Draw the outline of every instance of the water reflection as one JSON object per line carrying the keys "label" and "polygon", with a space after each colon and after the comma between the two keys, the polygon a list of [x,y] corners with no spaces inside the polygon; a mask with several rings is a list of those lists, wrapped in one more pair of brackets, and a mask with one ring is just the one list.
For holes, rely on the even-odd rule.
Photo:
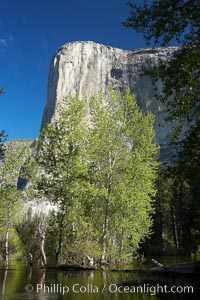
{"label": "water reflection", "polygon": [[8,270],[3,270],[2,273],[2,283],[1,287],[2,285],[1,292],[2,299],[4,299],[5,290],[6,284],[6,282]]}
{"label": "water reflection", "polygon": [[[33,269],[33,268],[18,267],[16,270],[0,270],[0,292],[2,300],[23,300],[27,299],[46,300],[46,299],[53,300],[94,300],[151,300],[189,300],[187,299],[195,300],[199,299],[199,295],[195,294],[161,294],[153,295],[142,293],[135,294],[130,292],[118,292],[114,290],[121,286],[121,291],[125,286],[154,285],[158,284],[163,285],[175,286],[193,285],[196,292],[199,288],[199,279],[178,277],[177,276],[167,277],[154,276],[147,272],[127,272],[95,270],[96,271],[62,271]],[[108,287],[112,287],[110,291]]]}

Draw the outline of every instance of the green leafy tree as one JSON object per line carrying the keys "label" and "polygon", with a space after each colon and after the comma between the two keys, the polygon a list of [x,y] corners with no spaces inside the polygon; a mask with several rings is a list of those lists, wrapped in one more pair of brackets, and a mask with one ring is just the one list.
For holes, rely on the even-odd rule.
{"label": "green leafy tree", "polygon": [[154,183],[158,164],[156,160],[157,156],[158,148],[154,140],[154,132],[153,128],[154,118],[151,113],[144,115],[139,108],[133,95],[131,95],[128,88],[123,94],[110,90],[109,96],[101,95],[97,96],[91,102],[90,109],[91,119],[91,127],[89,152],[91,163],[91,181],[97,190],[96,193],[96,199],[91,204],[90,210],[94,216],[93,220],[98,228],[101,237],[100,241],[102,249],[101,261],[107,261],[113,257],[119,260],[127,259],[131,257],[133,252],[138,249],[138,245],[143,238],[148,235],[151,224],[152,200],[155,194]]}
{"label": "green leafy tree", "polygon": [[45,251],[44,250],[45,237],[46,231],[46,216],[42,213],[35,213],[35,214],[29,209],[20,221],[16,222],[15,221],[14,227],[17,232],[22,244],[22,248],[25,254],[27,262],[31,265],[36,265],[40,267],[44,267],[47,264]]}
{"label": "green leafy tree", "polygon": [[149,44],[151,40],[157,45],[166,46],[172,41],[177,41],[180,45],[170,61],[166,64],[161,62],[159,66],[151,74],[155,80],[162,79],[164,85],[162,95],[157,96],[165,105],[171,120],[184,120],[186,117],[188,121],[197,120],[200,109],[200,98],[199,94],[200,84],[200,4],[199,0],[173,0],[171,1],[155,0],[151,2],[144,1],[142,5],[137,5],[129,1],[130,13],[130,17],[123,23],[126,27],[134,29],[142,34]]}
{"label": "green leafy tree", "polygon": [[199,213],[198,206],[199,166],[198,162],[199,152],[199,122],[200,100],[199,94],[200,84],[200,3],[198,0],[174,0],[170,1],[155,0],[151,1],[142,1],[140,6],[129,1],[130,15],[124,25],[142,33],[148,44],[152,41],[155,45],[168,46],[170,42],[176,41],[180,45],[174,53],[172,57],[167,62],[160,62],[159,66],[149,73],[155,82],[160,78],[163,83],[163,91],[162,95],[158,94],[157,96],[164,104],[169,116],[170,120],[182,121],[180,125],[186,120],[192,125],[187,132],[185,141],[179,143],[178,151],[180,152],[176,159],[175,165],[162,171],[160,178],[156,206],[160,216],[157,220],[157,233],[164,234],[165,244],[167,240],[174,245],[177,250],[187,252],[191,250],[192,246],[199,244]]}
{"label": "green leafy tree", "polygon": [[85,122],[88,120],[82,121],[86,114],[85,106],[85,101],[78,98],[69,96],[64,102],[65,108],[60,107],[58,114],[52,123],[48,124],[47,128],[42,132],[38,142],[38,151],[36,160],[41,170],[40,177],[37,184],[40,196],[48,198],[51,202],[56,204],[58,208],[57,212],[58,232],[58,240],[56,250],[56,264],[60,261],[64,249],[63,242],[65,237],[65,247],[70,243],[66,239],[68,232],[73,231],[73,222],[68,221],[72,213],[71,212],[76,202],[82,195],[81,189],[85,180],[87,173],[87,164],[84,159],[85,147],[87,141],[86,128]]}
{"label": "green leafy tree", "polygon": [[16,214],[19,212],[20,203],[22,198],[22,193],[17,188],[17,181],[20,173],[21,167],[25,161],[29,152],[30,148],[26,142],[21,141],[12,141],[4,144],[4,155],[0,167],[0,215],[1,227],[3,227],[5,232],[3,252],[2,254],[3,262],[3,266],[7,267],[9,260],[9,233],[15,219]]}
{"label": "green leafy tree", "polygon": [[138,247],[140,241],[149,234],[149,229],[152,223],[150,215],[153,211],[152,201],[155,195],[154,183],[158,165],[157,161],[158,147],[155,142],[155,135],[153,127],[154,118],[151,113],[144,115],[137,105],[135,98],[128,89],[123,95],[111,90],[108,95],[100,94],[90,100],[89,115],[86,109],[86,102],[76,97],[69,96],[65,101],[65,108],[61,109],[52,123],[48,125],[41,135],[38,148],[37,161],[41,170],[37,185],[41,195],[49,199],[58,206],[57,214],[58,230],[57,260],[62,253],[71,252],[78,252],[100,257],[102,262],[109,261],[113,259],[120,260],[129,258]]}

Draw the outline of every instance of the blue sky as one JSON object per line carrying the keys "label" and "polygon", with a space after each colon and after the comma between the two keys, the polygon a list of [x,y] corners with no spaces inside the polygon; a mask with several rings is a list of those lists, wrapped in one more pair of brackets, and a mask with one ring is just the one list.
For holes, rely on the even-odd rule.
{"label": "blue sky", "polygon": [[3,129],[8,133],[9,139],[20,138],[34,138],[38,136],[40,127],[43,110],[46,102],[47,82],[50,63],[53,55],[60,46],[65,43],[78,40],[90,40],[112,46],[127,49],[141,48],[147,46],[141,35],[132,30],[124,28],[121,23],[129,16],[129,9],[126,4],[128,0],[102,0],[100,1],[90,0],[8,0],[6,1],[1,1],[0,14],[0,88],[4,87],[6,91],[4,95],[0,97],[0,130]]}

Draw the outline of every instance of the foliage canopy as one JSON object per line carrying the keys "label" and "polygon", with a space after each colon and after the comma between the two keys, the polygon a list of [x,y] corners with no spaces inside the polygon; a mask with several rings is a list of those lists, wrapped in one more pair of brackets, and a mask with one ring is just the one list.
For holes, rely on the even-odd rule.
{"label": "foliage canopy", "polygon": [[159,99],[164,103],[169,114],[171,120],[182,120],[186,118],[188,121],[197,120],[200,110],[200,98],[199,94],[200,86],[200,4],[199,0],[175,0],[170,1],[156,0],[149,3],[145,0],[141,6],[130,2],[128,4],[130,8],[130,17],[123,23],[126,27],[134,29],[142,34],[148,43],[151,41],[162,46],[166,46],[174,40],[180,44],[172,58],[168,63],[160,63],[159,67],[154,70],[151,74],[155,80],[161,78],[164,84],[162,95],[158,95]]}
{"label": "foliage canopy", "polygon": [[89,109],[85,99],[69,96],[64,100],[64,107],[61,107],[53,122],[47,126],[40,136],[37,155],[37,162],[41,170],[37,184],[40,194],[57,204],[58,208],[57,215],[59,241],[57,247],[59,255],[66,250],[73,252],[81,251],[89,255],[99,257],[103,260],[120,259],[130,258],[142,239],[149,234],[151,223],[151,215],[153,211],[152,202],[155,195],[154,183],[158,165],[157,159],[158,147],[155,142],[155,135],[153,127],[154,117],[151,113],[145,114],[138,107],[134,96],[127,89],[123,95],[111,90],[108,95],[100,94],[90,100]]}

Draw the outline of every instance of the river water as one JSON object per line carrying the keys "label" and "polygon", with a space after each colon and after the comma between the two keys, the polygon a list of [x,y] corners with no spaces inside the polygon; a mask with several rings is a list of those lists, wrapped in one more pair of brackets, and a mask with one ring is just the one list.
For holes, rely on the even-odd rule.
{"label": "river water", "polygon": [[96,300],[151,300],[174,300],[186,300],[190,299],[195,300],[200,299],[200,278],[173,276],[174,277],[153,275],[149,272],[144,271],[108,271],[104,270],[86,271],[64,271],[46,270],[30,269],[18,266],[6,271],[0,270],[0,299],[5,300],[23,300],[28,299],[47,300]]}

